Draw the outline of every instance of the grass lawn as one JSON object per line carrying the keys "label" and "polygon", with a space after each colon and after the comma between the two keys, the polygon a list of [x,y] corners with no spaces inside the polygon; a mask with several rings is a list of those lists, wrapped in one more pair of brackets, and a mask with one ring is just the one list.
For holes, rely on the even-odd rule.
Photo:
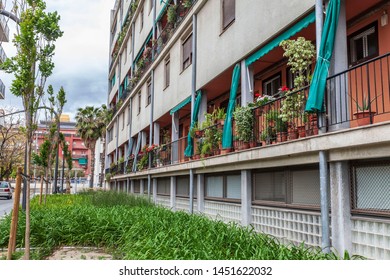
{"label": "grass lawn", "polygon": [[[213,221],[202,215],[193,215],[183,212],[173,212],[167,209],[153,205],[145,199],[115,192],[87,192],[76,195],[54,195],[48,196],[46,205],[39,205],[37,197],[31,201],[31,248],[37,248],[32,251],[31,259],[44,259],[56,249],[63,246],[88,246],[101,248],[113,255],[114,259],[125,260],[129,259],[144,260],[246,260],[298,260],[337,259],[336,254],[325,255],[317,248],[307,248],[303,246],[283,245],[276,239],[268,235],[260,234],[249,228],[243,228],[233,223],[227,224],[220,221]],[[11,216],[7,216],[0,224],[0,248],[7,248]],[[17,237],[17,247],[23,247],[25,215],[20,211],[19,225]]]}

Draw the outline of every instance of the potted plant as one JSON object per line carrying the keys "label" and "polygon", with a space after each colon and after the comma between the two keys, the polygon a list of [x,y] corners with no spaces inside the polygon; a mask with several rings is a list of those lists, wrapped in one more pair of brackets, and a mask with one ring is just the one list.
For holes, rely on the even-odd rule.
{"label": "potted plant", "polygon": [[236,107],[236,108],[233,114],[235,122],[235,132],[238,140],[243,142],[243,149],[248,148],[249,148],[249,143],[253,138],[253,128],[254,122],[252,109],[249,107]]}
{"label": "potted plant", "polygon": [[184,0],[183,5],[186,9],[190,8],[192,5],[192,0]]}
{"label": "potted plant", "polygon": [[356,107],[357,111],[353,113],[353,114],[357,120],[358,125],[360,126],[367,125],[371,123],[371,120],[376,113],[377,112],[371,109],[371,105],[374,100],[376,100],[377,96],[376,96],[371,100],[369,100],[367,95],[366,97],[365,94],[362,99],[362,103],[361,104],[356,100],[354,100],[355,102]]}
{"label": "potted plant", "polygon": [[176,22],[177,16],[177,5],[170,5],[167,11],[167,17],[168,23],[174,24]]}
{"label": "potted plant", "polygon": [[280,111],[281,111],[280,118],[281,118],[288,123],[290,131],[289,135],[290,139],[295,139],[297,134],[298,134],[297,127],[300,123],[304,122],[305,117],[304,108],[305,101],[306,99],[304,91],[298,91],[310,83],[311,75],[310,67],[315,56],[315,47],[311,42],[302,37],[299,37],[295,40],[283,40],[280,44],[284,51],[283,56],[288,58],[288,64],[291,68],[291,71],[295,77],[294,80],[294,92],[292,95],[287,87],[283,87],[287,90],[284,91],[285,97],[282,101]]}
{"label": "potted plant", "polygon": [[224,124],[224,123],[226,116],[225,108],[216,108],[213,113],[214,116],[213,116],[217,123],[221,125],[222,127]]}

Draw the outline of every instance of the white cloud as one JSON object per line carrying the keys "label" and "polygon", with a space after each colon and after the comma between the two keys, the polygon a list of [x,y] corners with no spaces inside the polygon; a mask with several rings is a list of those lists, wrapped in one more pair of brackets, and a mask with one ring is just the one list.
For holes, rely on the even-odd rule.
{"label": "white cloud", "polygon": [[[56,11],[61,15],[60,25],[65,34],[56,43],[56,53],[54,58],[55,68],[53,75],[48,80],[48,84],[52,84],[57,91],[63,85],[67,95],[67,104],[65,105],[64,112],[75,115],[77,108],[89,105],[99,106],[107,101],[107,81],[108,63],[110,11],[115,4],[115,0],[97,0],[93,1],[73,0],[46,0],[48,11]],[[1,72],[1,78],[7,87],[6,92],[6,99],[0,101],[0,107],[12,105],[13,106],[22,107],[20,99],[12,95],[9,91],[12,77]],[[15,51],[12,43],[2,43],[3,46],[8,56],[13,55]],[[10,24],[11,34],[16,28]]]}

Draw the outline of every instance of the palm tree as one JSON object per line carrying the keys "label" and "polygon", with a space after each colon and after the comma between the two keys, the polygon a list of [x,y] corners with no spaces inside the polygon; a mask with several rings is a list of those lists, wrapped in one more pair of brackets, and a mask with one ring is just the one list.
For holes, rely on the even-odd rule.
{"label": "palm tree", "polygon": [[89,183],[89,187],[92,188],[93,186],[94,173],[95,155],[95,148],[97,140],[101,137],[103,132],[105,128],[106,123],[102,119],[102,111],[104,111],[103,107],[96,108],[92,106],[87,106],[84,108],[79,108],[76,115],[76,125],[77,131],[80,136],[83,140],[85,145],[91,152],[90,169],[91,167],[91,179]]}
{"label": "palm tree", "polygon": [[[101,108],[98,120],[101,124],[102,129],[101,132],[101,137],[100,135],[103,145],[103,149],[102,153],[104,157],[99,159],[102,161],[100,165],[101,167],[101,174],[104,174],[105,165],[104,164],[105,149],[106,131],[106,126],[108,125],[112,118],[113,113],[112,110],[108,109],[106,105],[103,104]],[[103,176],[99,176],[99,187],[102,188],[103,184]]]}

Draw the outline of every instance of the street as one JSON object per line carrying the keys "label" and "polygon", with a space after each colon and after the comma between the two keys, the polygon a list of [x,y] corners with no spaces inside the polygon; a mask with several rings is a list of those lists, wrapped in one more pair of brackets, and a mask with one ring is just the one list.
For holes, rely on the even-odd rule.
{"label": "street", "polygon": [[13,208],[13,204],[14,198],[12,200],[8,200],[4,198],[1,198],[0,201],[0,218],[5,215],[9,213],[12,209]]}

